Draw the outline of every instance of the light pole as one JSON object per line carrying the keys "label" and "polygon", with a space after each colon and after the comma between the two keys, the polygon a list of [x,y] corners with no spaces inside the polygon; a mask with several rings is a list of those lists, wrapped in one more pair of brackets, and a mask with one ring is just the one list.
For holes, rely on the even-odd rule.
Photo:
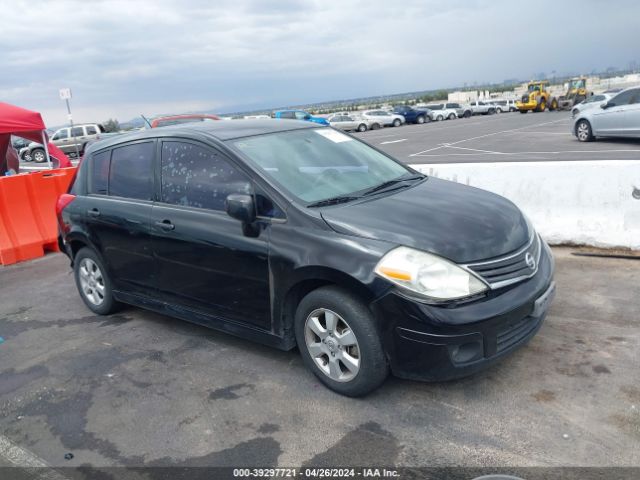
{"label": "light pole", "polygon": [[59,89],[59,94],[61,99],[65,101],[68,113],[68,118],[70,125],[70,135],[73,135],[73,139],[75,147],[76,154],[76,158],[79,159],[79,150],[78,146],[74,132],[73,125],[73,121],[69,101],[72,97],[71,89],[67,88]]}

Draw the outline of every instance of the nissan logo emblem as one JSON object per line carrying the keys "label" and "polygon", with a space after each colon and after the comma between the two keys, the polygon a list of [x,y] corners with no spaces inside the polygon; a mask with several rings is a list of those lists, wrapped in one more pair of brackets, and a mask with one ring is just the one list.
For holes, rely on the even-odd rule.
{"label": "nissan logo emblem", "polygon": [[534,270],[536,267],[536,262],[530,252],[527,252],[525,256],[525,262],[528,267],[532,270]]}

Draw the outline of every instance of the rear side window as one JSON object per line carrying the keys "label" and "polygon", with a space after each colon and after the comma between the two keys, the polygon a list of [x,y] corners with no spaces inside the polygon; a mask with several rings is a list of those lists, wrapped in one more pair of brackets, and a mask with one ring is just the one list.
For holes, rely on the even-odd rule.
{"label": "rear side window", "polygon": [[251,185],[247,176],[226,159],[210,148],[185,142],[170,142],[162,142],[161,174],[162,188],[162,201],[166,203],[220,211],[224,211],[226,197],[233,193],[251,193]]}
{"label": "rear side window", "polygon": [[281,112],[279,116],[283,119],[295,119],[296,117],[295,113],[293,112]]}
{"label": "rear side window", "polygon": [[96,127],[94,126],[87,126],[85,127],[86,131],[86,134],[89,135],[94,135],[98,133]]}
{"label": "rear side window", "polygon": [[153,170],[154,142],[143,142],[124,146],[113,149],[109,177],[109,195],[144,200],[151,200],[153,197]]}
{"label": "rear side window", "polygon": [[95,194],[108,195],[108,190],[109,172],[111,151],[106,151],[95,154],[92,156],[90,177],[89,186],[89,193]]}

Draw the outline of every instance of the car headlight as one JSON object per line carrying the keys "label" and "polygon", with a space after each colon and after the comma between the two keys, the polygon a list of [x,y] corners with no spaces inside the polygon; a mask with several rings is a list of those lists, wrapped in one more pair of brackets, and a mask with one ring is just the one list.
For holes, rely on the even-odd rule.
{"label": "car headlight", "polygon": [[439,301],[459,299],[482,293],[488,289],[487,285],[476,276],[456,264],[436,255],[407,247],[402,246],[394,249],[384,255],[375,268],[375,273],[397,285],[425,297]]}

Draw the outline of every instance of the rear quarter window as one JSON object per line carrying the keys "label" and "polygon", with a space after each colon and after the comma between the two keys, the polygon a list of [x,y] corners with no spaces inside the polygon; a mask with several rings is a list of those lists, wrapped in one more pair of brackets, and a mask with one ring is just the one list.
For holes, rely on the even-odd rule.
{"label": "rear quarter window", "polygon": [[109,149],[108,151],[102,152],[92,155],[91,159],[89,176],[90,176],[88,189],[90,193],[94,194],[107,195],[108,191],[109,172],[111,151]]}

